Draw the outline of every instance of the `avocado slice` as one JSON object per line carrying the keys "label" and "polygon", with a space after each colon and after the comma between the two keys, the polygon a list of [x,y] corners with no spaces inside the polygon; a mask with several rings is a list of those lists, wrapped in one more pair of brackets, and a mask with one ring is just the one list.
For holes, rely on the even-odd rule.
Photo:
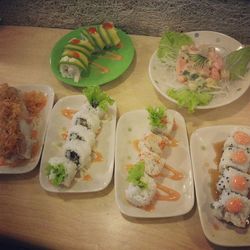
{"label": "avocado slice", "polygon": [[86,55],[78,51],[70,50],[64,50],[62,56],[62,57],[65,56],[72,57],[76,59],[80,60],[85,67],[86,69],[88,66],[88,59]]}
{"label": "avocado slice", "polygon": [[86,48],[90,53],[94,53],[93,52],[95,49],[92,44],[91,44],[89,40],[85,39],[86,40],[76,38],[72,38],[69,42],[70,44],[80,46]]}
{"label": "avocado slice", "polygon": [[107,33],[103,27],[102,25],[98,25],[97,27],[97,31],[98,31],[101,37],[105,43],[106,47],[110,47],[112,46],[112,42]]}

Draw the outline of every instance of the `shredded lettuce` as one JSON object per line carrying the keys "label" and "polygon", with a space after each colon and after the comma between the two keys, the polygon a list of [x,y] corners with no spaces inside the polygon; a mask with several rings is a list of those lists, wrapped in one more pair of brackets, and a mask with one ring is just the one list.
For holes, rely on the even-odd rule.
{"label": "shredded lettuce", "polygon": [[104,111],[106,111],[108,110],[108,106],[113,104],[114,102],[114,100],[104,92],[103,92],[99,86],[89,86],[84,89],[83,92],[87,98],[89,102],[94,108],[98,107]]}
{"label": "shredded lettuce", "polygon": [[189,45],[193,44],[192,38],[187,35],[183,33],[175,32],[165,32],[161,38],[159,46],[157,53],[158,58],[162,61],[164,61],[168,64],[174,66],[176,62],[179,51],[183,45]]}
{"label": "shredded lettuce", "polygon": [[226,56],[226,59],[225,68],[229,71],[230,75],[230,80],[236,80],[242,78],[243,78],[248,69],[247,67],[250,61],[250,47],[246,47],[230,53],[230,54]]}
{"label": "shredded lettuce", "polygon": [[211,93],[207,92],[200,92],[192,91],[188,89],[184,88],[179,89],[170,88],[167,92],[168,96],[176,100],[179,106],[182,107],[188,108],[188,111],[192,113],[195,109],[196,107],[202,105],[200,106],[205,105],[209,103],[213,97],[213,96]]}
{"label": "shredded lettuce", "polygon": [[66,173],[65,168],[63,164],[59,164],[55,165],[48,164],[46,168],[46,174],[47,176],[51,176],[53,177],[49,180],[51,181],[53,185],[58,186],[63,182],[66,176]]}
{"label": "shredded lettuce", "polygon": [[137,162],[133,167],[129,169],[128,174],[127,180],[133,184],[140,187],[141,188],[147,188],[147,183],[144,182],[142,177],[144,176],[144,171],[145,167],[144,162]]}
{"label": "shredded lettuce", "polygon": [[147,110],[149,114],[148,118],[150,122],[150,125],[153,127],[159,128],[163,128],[164,126],[163,119],[164,121],[165,113],[166,109],[163,107],[158,107],[152,108],[154,107],[148,107]]}

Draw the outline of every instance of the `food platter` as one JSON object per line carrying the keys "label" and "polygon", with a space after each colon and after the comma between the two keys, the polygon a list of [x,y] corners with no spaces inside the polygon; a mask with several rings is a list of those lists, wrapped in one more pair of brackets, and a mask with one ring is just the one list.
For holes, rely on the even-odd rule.
{"label": "food platter", "polygon": [[[179,89],[184,85],[176,81],[176,74],[174,70],[166,67],[166,65],[161,62],[157,56],[157,50],[152,56],[150,60],[149,67],[149,75],[152,83],[155,88],[163,97],[172,102],[177,103],[174,99],[168,96],[167,93],[168,89],[172,88]],[[218,53],[224,57],[231,52],[239,49],[243,47],[243,46],[240,42],[229,36],[225,35],[221,33],[210,31],[195,31],[186,33],[191,37],[196,45],[208,45],[215,48]],[[231,82],[229,82],[228,89],[227,93],[220,94],[215,96],[207,105],[201,105],[197,106],[197,109],[209,109],[223,106],[228,104],[238,99],[245,93],[248,88],[250,84],[250,72],[248,72],[243,79]]]}
{"label": "food platter", "polygon": [[115,140],[116,122],[116,104],[114,103],[110,108],[108,112],[108,118],[102,122],[101,130],[96,139],[97,141],[94,150],[101,153],[102,157],[102,161],[92,162],[86,171],[83,176],[76,178],[70,188],[53,186],[49,181],[46,172],[46,167],[50,158],[57,155],[63,155],[63,150],[62,146],[64,142],[63,133],[69,128],[71,121],[61,113],[63,109],[73,109],[78,110],[84,102],[86,100],[83,95],[74,95],[65,97],[59,100],[54,107],[51,114],[51,118],[49,123],[41,162],[40,173],[40,185],[46,190],[52,192],[70,193],[75,192],[94,192],[102,190],[107,187],[111,180],[113,173]]}
{"label": "food platter", "polygon": [[182,215],[188,212],[192,209],[194,202],[194,191],[192,175],[191,162],[189,151],[189,147],[185,122],[182,116],[177,112],[173,110],[167,110],[174,115],[178,128],[175,135],[175,138],[178,142],[178,146],[171,149],[166,157],[167,162],[172,166],[183,172],[184,176],[184,179],[176,181],[166,178],[161,179],[161,183],[170,187],[180,192],[181,198],[176,201],[157,201],[154,208],[149,211],[131,205],[126,199],[125,194],[125,190],[128,185],[127,179],[127,166],[132,163],[138,161],[138,156],[133,144],[133,141],[140,138],[150,130],[149,123],[147,117],[147,110],[136,110],[124,114],[118,121],[116,139],[115,162],[115,191],[116,201],[121,212],[126,215],[133,217],[144,218],[153,218],[168,217]]}
{"label": "food platter", "polygon": [[[250,233],[249,228],[245,229],[237,228],[232,225],[227,224],[216,219],[212,214],[210,207],[210,203],[214,201],[211,189],[211,171],[217,168],[214,160],[216,156],[213,145],[224,140],[236,126],[233,125],[223,125],[219,126],[206,127],[198,129],[191,135],[190,146],[192,160],[196,194],[197,200],[197,204],[202,227],[205,235],[210,241],[218,245],[234,247],[237,246],[250,246]],[[237,126],[239,128],[248,128],[250,127]]]}
{"label": "food platter", "polygon": [[38,132],[37,139],[38,137],[38,146],[37,153],[29,160],[23,164],[19,166],[11,167],[13,166],[1,166],[0,169],[0,174],[19,174],[26,173],[34,169],[37,165],[42,151],[47,125],[50,117],[50,113],[53,105],[54,99],[54,92],[52,88],[46,85],[34,84],[27,84],[25,85],[16,85],[18,86],[13,85],[10,87],[14,87],[20,90],[22,93],[27,92],[35,91],[42,92],[45,96],[47,99],[46,105],[45,106],[37,118],[35,118],[35,127]]}
{"label": "food platter", "polygon": [[121,46],[118,48],[114,48],[106,49],[104,53],[93,55],[91,61],[88,72],[83,74],[79,82],[77,83],[72,80],[74,79],[63,78],[59,70],[59,63],[63,49],[70,39],[75,38],[81,38],[80,34],[81,28],[79,28],[67,34],[60,39],[55,45],[52,50],[50,60],[51,67],[52,71],[57,79],[62,82],[66,84],[78,87],[84,87],[92,85],[102,85],[111,81],[115,79],[124,73],[132,62],[135,53],[134,48],[132,42],[130,38],[126,33],[119,29],[118,30],[118,34],[121,40]]}

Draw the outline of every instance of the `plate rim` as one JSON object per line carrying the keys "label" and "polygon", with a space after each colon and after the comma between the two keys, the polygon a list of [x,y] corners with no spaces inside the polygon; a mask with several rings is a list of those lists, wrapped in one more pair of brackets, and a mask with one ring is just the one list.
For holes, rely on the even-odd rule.
{"label": "plate rim", "polygon": [[[162,91],[160,89],[155,82],[155,81],[152,76],[152,71],[151,73],[153,66],[152,68],[153,59],[158,57],[156,55],[158,48],[157,48],[153,53],[151,57],[150,58],[148,69],[150,81],[151,83],[157,91],[160,94],[166,99],[177,105],[178,105],[177,101],[174,99],[170,97]],[[200,30],[196,31],[192,31],[186,32],[184,33],[190,36],[193,34],[198,33],[210,33],[215,35],[216,34],[224,37],[230,39],[239,45],[237,49],[237,50],[241,48],[245,47],[243,44],[234,38],[230,36],[219,32],[207,30]],[[245,89],[239,97],[233,99],[222,104],[206,105],[200,105],[195,108],[196,109],[203,110],[212,109],[225,106],[237,100],[242,96],[243,96],[250,86],[250,81],[247,88],[245,88]]]}
{"label": "plate rim", "polygon": [[194,183],[192,165],[191,157],[190,152],[189,141],[186,124],[184,117],[177,111],[173,109],[166,109],[171,112],[172,112],[178,116],[185,123],[183,123],[185,130],[185,139],[187,143],[187,147],[186,147],[188,158],[189,156],[190,170],[189,168],[190,173],[191,189],[191,196],[189,206],[185,210],[180,212],[173,215],[164,215],[150,214],[144,215],[142,214],[136,215],[133,213],[128,212],[124,210],[119,201],[119,193],[117,190],[117,185],[118,181],[117,178],[117,174],[119,171],[117,167],[117,159],[116,154],[117,156],[118,129],[119,125],[122,121],[124,119],[131,114],[141,112],[139,113],[144,113],[148,112],[144,109],[135,109],[137,110],[132,110],[125,113],[120,117],[117,123],[116,141],[115,154],[115,162],[114,177],[115,197],[116,203],[121,213],[127,216],[135,218],[169,218],[173,217],[182,216],[188,213],[193,209],[195,200]]}

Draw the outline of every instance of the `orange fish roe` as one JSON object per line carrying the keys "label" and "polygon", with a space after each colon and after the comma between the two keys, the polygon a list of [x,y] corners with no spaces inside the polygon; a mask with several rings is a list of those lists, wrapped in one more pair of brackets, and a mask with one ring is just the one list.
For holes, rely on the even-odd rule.
{"label": "orange fish roe", "polygon": [[247,156],[243,150],[239,150],[232,153],[232,161],[235,163],[242,164],[246,163],[248,159]]}
{"label": "orange fish roe", "polygon": [[231,180],[231,183],[230,183],[233,189],[240,191],[245,190],[247,187],[247,179],[245,177],[240,175],[238,175],[234,176]]}
{"label": "orange fish roe", "polygon": [[225,206],[226,210],[231,213],[238,213],[243,209],[244,205],[242,201],[238,198],[233,198],[229,200],[228,200]]}
{"label": "orange fish roe", "polygon": [[238,131],[234,133],[233,137],[235,141],[239,144],[245,145],[250,144],[250,137],[247,133],[240,131]]}

